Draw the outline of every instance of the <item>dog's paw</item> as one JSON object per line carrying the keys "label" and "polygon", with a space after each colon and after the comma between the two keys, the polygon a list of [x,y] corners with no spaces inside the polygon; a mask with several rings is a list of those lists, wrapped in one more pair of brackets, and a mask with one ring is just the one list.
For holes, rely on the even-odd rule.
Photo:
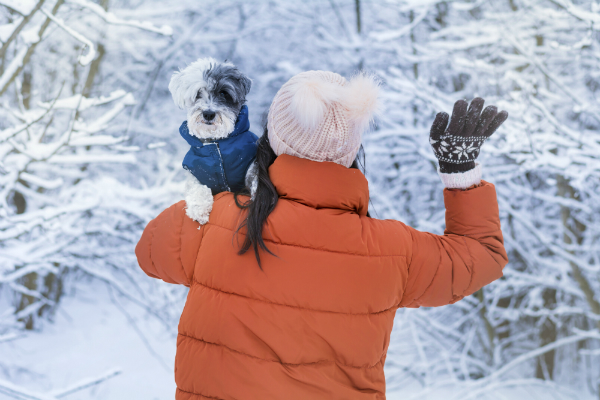
{"label": "dog's paw", "polygon": [[187,216],[203,225],[208,222],[210,213],[213,205],[213,198],[211,190],[207,186],[201,185],[192,175],[186,183],[186,191],[185,195],[186,207],[186,214]]}
{"label": "dog's paw", "polygon": [[196,198],[192,199],[186,199],[186,215],[192,219],[198,222],[202,225],[206,224],[208,222],[210,213],[212,209],[213,203],[213,199],[209,189],[210,198],[207,198],[202,201],[197,201],[201,199]]}
{"label": "dog's paw", "polygon": [[210,210],[206,210],[201,208],[202,207],[195,206],[191,206],[190,208],[189,204],[186,209],[186,215],[190,218],[197,222],[201,225],[203,225],[207,223],[209,219]]}

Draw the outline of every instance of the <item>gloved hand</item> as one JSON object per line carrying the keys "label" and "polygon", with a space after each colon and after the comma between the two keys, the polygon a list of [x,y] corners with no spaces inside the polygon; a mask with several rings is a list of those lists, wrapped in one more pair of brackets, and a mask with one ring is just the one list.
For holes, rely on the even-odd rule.
{"label": "gloved hand", "polygon": [[464,100],[459,100],[455,103],[450,124],[448,125],[449,115],[443,111],[437,114],[430,131],[430,142],[439,163],[441,173],[459,173],[468,171],[475,168],[475,161],[479,154],[482,145],[502,124],[508,118],[508,114],[505,110],[498,113],[496,106],[489,106],[481,113],[484,103],[483,98],[474,98],[467,112],[468,103]]}

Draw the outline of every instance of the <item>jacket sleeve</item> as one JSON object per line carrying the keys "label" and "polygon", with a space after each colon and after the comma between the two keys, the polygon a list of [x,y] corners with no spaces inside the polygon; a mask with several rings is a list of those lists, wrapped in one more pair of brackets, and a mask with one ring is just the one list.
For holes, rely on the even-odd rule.
{"label": "jacket sleeve", "polygon": [[204,230],[204,225],[199,229],[199,223],[189,218],[185,213],[185,201],[180,201],[165,210],[147,225],[136,247],[135,252],[140,266],[145,273],[151,277],[164,280],[165,282],[190,286],[192,281],[195,263]]}
{"label": "jacket sleeve", "polygon": [[400,307],[439,306],[453,303],[473,293],[489,283],[501,277],[503,268],[509,261],[504,247],[495,188],[492,184],[481,180],[481,185],[467,190],[444,189],[444,200],[446,208],[446,229],[444,235],[436,235],[423,232],[407,227],[411,238],[412,250],[409,254],[407,278]]}

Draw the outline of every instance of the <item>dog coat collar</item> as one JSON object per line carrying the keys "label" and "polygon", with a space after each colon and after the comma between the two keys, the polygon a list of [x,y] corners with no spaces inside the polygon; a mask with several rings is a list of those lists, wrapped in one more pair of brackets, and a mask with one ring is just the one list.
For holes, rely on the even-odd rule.
{"label": "dog coat collar", "polygon": [[258,137],[249,130],[248,107],[244,104],[237,118],[233,132],[226,138],[209,141],[204,141],[190,134],[187,121],[183,122],[179,129],[181,135],[191,147],[183,161],[183,168],[189,171],[197,178],[200,183],[209,187],[214,195],[226,191],[238,192],[245,188],[245,175],[256,155]]}

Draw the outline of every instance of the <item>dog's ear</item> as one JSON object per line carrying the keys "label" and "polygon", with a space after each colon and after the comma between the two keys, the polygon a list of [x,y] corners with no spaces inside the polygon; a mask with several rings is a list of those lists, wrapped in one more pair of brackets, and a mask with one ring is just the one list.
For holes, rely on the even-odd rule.
{"label": "dog's ear", "polygon": [[188,86],[186,83],[185,70],[181,70],[173,73],[170,82],[168,86],[169,90],[176,105],[181,109],[191,106],[192,104],[188,105],[189,101],[190,100],[186,101],[186,93]]}
{"label": "dog's ear", "polygon": [[246,97],[249,93],[251,88],[252,82],[248,77],[243,74],[240,74],[240,76],[239,81],[241,85],[245,92],[244,94]]}
{"label": "dog's ear", "polygon": [[213,59],[200,59],[182,70],[174,72],[172,76],[168,87],[174,101],[177,106],[182,109],[193,107],[198,91],[205,86],[204,72],[207,68],[205,64],[210,65],[210,61]]}

